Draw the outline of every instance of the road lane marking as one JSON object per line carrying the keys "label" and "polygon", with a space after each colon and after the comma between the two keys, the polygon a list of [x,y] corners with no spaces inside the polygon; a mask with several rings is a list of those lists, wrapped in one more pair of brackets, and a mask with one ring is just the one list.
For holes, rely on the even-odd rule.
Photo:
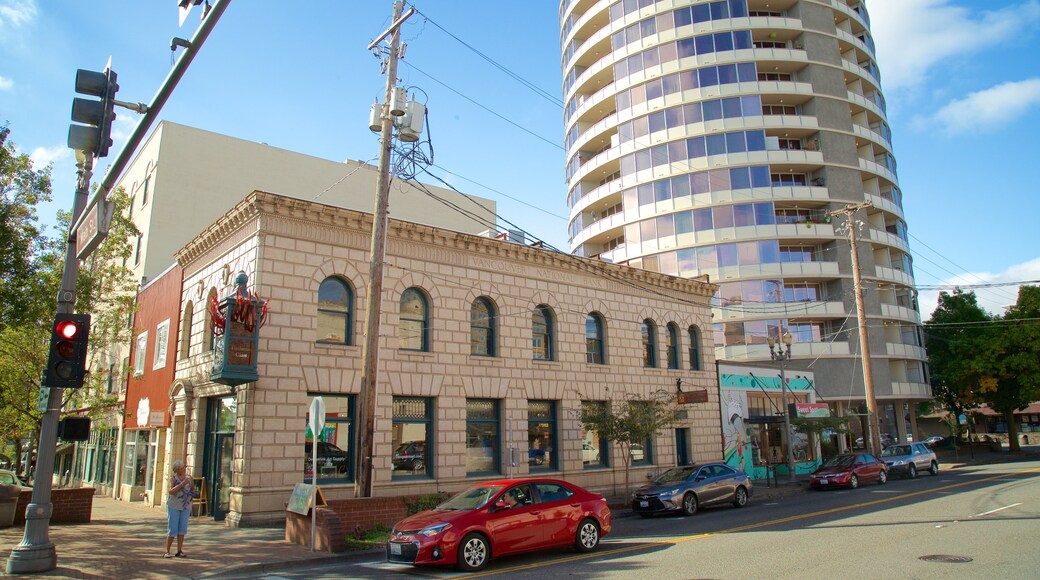
{"label": "road lane marking", "polygon": [[981,517],[985,516],[1021,505],[1023,504],[1020,502],[995,509],[972,516],[970,517]]}
{"label": "road lane marking", "polygon": [[[826,509],[727,529],[688,536],[682,536],[664,540],[643,543],[582,554],[578,554],[555,560],[546,561],[469,574],[467,578],[474,578],[527,570],[553,565],[573,562],[640,551],[709,538],[714,536],[747,531],[795,521],[877,505],[917,496],[1006,478],[1007,473],[1000,474],[970,481],[959,482],[936,488],[927,489],[896,496],[882,498],[850,505]],[[1040,472],[1040,467],[1015,472],[1016,476]]]}

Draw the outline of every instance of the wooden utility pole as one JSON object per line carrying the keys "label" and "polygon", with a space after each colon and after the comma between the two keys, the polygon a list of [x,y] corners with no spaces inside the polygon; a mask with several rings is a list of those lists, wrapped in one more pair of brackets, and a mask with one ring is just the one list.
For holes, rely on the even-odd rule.
{"label": "wooden utility pole", "polygon": [[387,77],[384,103],[382,107],[377,189],[374,207],[366,315],[366,331],[363,358],[362,388],[360,397],[361,419],[358,431],[358,456],[355,462],[357,467],[355,493],[356,497],[371,497],[372,491],[375,408],[377,395],[382,286],[387,236],[388,207],[393,120],[390,110],[390,104],[396,89],[396,74],[400,49],[400,25],[414,12],[414,8],[402,17],[403,1],[395,1],[391,26],[369,45],[370,51],[388,36],[392,36],[386,60],[386,73]]}
{"label": "wooden utility pole", "polygon": [[829,212],[832,217],[842,213],[846,215],[849,234],[854,286],[854,291],[857,313],[865,395],[868,412],[868,423],[869,437],[865,437],[865,441],[869,441],[870,452],[875,455],[879,454],[881,450],[878,409],[873,387],[868,329],[866,320],[857,245],[856,229],[852,214],[858,210],[873,207],[871,202],[867,201]]}

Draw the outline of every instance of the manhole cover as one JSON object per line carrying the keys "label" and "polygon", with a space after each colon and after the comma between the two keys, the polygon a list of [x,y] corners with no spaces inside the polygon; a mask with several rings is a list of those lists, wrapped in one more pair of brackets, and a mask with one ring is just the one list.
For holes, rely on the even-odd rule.
{"label": "manhole cover", "polygon": [[943,555],[928,555],[919,557],[920,560],[929,562],[952,563],[967,563],[973,561],[972,557],[952,555]]}

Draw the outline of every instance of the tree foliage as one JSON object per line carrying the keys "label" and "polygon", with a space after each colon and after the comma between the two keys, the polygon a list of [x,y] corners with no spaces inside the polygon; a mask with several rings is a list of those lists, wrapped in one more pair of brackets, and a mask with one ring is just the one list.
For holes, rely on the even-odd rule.
{"label": "tree foliage", "polygon": [[56,280],[48,279],[47,262],[41,262],[41,258],[53,249],[46,239],[38,222],[37,204],[51,199],[50,166],[35,170],[28,154],[18,154],[13,143],[8,140],[10,129],[6,126],[0,126],[0,328],[28,323],[39,323],[47,317],[46,309],[41,309],[41,300],[49,290],[52,301],[57,287],[50,285]]}
{"label": "tree foliage", "polygon": [[675,395],[664,391],[658,391],[649,395],[631,394],[627,399],[618,401],[612,398],[604,405],[585,407],[582,417],[583,427],[616,444],[621,448],[624,465],[626,493],[630,485],[631,452],[633,444],[642,445],[654,437],[662,430],[678,423]]}
{"label": "tree foliage", "polygon": [[955,291],[951,294],[944,292],[940,294],[939,305],[925,325],[926,340],[933,391],[951,413],[951,431],[956,428],[955,422],[958,415],[985,403],[1003,416],[1008,427],[1009,443],[1012,450],[1018,450],[1017,426],[1012,415],[1040,398],[1040,325],[1035,320],[1040,317],[1040,286],[1022,286],[1017,301],[1003,316],[990,316],[981,309],[973,292]]}
{"label": "tree foliage", "polygon": [[936,310],[925,324],[925,344],[928,356],[931,384],[934,396],[943,403],[954,417],[983,403],[979,395],[983,373],[977,358],[979,348],[989,334],[988,323],[993,319],[978,304],[975,294],[957,289],[952,293],[941,292]]}
{"label": "tree foliage", "polygon": [[[49,239],[38,222],[37,204],[50,200],[50,166],[36,170],[27,154],[18,154],[8,138],[10,130],[4,125],[0,130],[0,440],[18,445],[22,440],[37,438],[42,415],[38,410],[40,382],[47,361],[51,327],[64,264],[71,216],[68,212],[58,212],[57,236]],[[116,209],[108,237],[78,271],[76,311],[92,313],[89,368],[93,369],[84,389],[65,391],[64,409],[84,412],[97,420],[118,401],[108,387],[110,372],[123,374],[122,361],[108,361],[112,345],[128,343],[131,330],[128,322],[134,307],[136,283],[126,264],[131,255],[133,241],[139,233],[126,210],[131,200],[121,189],[107,196],[115,203]]]}

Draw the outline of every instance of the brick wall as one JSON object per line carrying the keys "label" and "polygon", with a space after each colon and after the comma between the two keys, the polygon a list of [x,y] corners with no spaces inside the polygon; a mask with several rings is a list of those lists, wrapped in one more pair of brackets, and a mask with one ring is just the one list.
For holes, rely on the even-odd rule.
{"label": "brick wall", "polygon": [[[50,523],[54,524],[63,523],[90,523],[93,497],[96,491],[92,486],[73,489],[54,489],[51,493],[51,499],[53,510]],[[22,490],[16,510],[14,526],[25,525],[25,511],[31,500],[32,490]]]}
{"label": "brick wall", "polygon": [[[315,550],[320,551],[336,552],[345,550],[345,541],[348,536],[353,537],[358,530],[363,533],[379,527],[390,528],[407,515],[406,497],[391,497],[357,498],[341,500],[330,500],[327,508],[319,508],[317,514],[317,528],[315,536]],[[310,546],[310,535],[311,517],[309,513],[305,516],[286,511],[286,541],[303,546]]]}

